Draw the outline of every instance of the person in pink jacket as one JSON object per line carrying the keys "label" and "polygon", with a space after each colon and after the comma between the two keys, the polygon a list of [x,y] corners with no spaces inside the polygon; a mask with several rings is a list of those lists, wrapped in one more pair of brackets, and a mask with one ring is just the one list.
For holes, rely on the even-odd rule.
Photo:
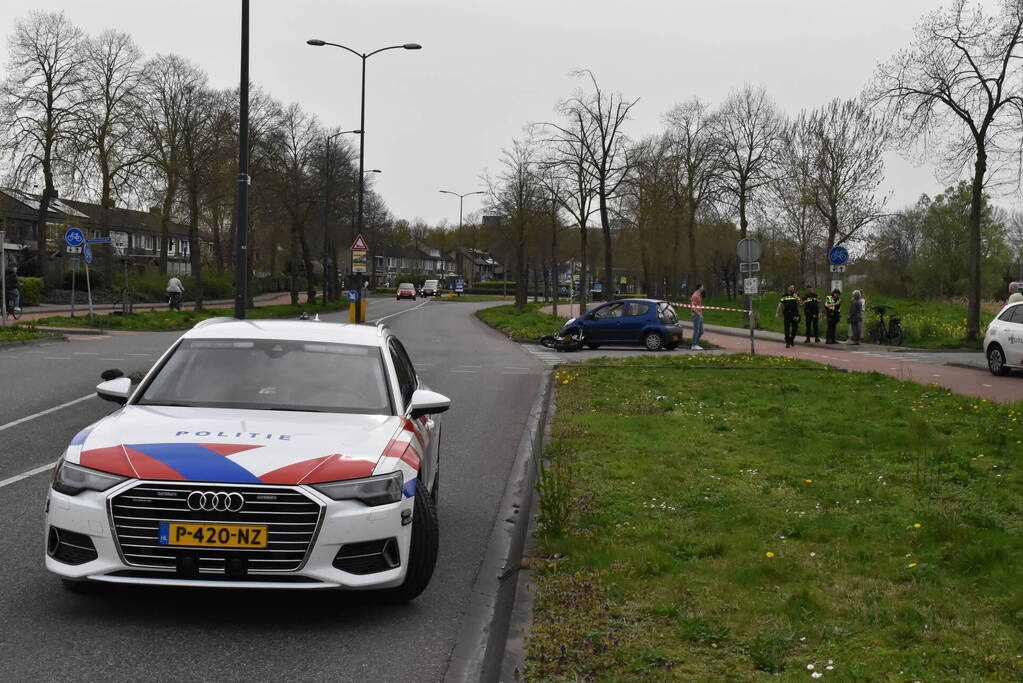
{"label": "person in pink jacket", "polygon": [[692,344],[691,349],[696,350],[704,350],[699,344],[699,341],[704,332],[704,321],[702,303],[703,305],[702,297],[703,287],[702,283],[698,283],[691,297],[691,304],[693,331]]}

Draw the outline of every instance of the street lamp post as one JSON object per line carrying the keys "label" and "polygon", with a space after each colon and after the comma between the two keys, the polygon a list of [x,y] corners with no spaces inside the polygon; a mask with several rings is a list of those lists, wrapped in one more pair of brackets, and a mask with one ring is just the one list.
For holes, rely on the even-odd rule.
{"label": "street lamp post", "polygon": [[241,29],[241,51],[239,105],[239,148],[235,214],[234,250],[235,254],[235,288],[234,311],[236,319],[244,319],[248,302],[248,208],[249,162],[248,158],[249,80],[249,0],[242,0]]}
{"label": "street lamp post", "polygon": [[[366,63],[368,58],[380,52],[393,49],[420,50],[422,45],[415,43],[409,43],[384,47],[368,53],[362,53],[343,45],[316,39],[312,39],[305,41],[311,46],[323,46],[327,45],[343,49],[359,57],[362,61],[360,120],[359,136],[360,140],[359,165],[358,225],[358,235],[362,235],[364,222],[364,147],[365,113]],[[361,305],[356,305],[355,323],[361,322]],[[356,288],[361,293],[361,276],[357,276],[356,281]]]}
{"label": "street lamp post", "polygon": [[459,221],[458,238],[457,267],[458,273],[460,278],[465,278],[464,270],[463,243],[463,201],[466,196],[481,194],[486,194],[482,191],[477,191],[461,194],[452,191],[444,190],[440,190],[439,192],[453,195],[458,197],[460,201],[459,206]]}

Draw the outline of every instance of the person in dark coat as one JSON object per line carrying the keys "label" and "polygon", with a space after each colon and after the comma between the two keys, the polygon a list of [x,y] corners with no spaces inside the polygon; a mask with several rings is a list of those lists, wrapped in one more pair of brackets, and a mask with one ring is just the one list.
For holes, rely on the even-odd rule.
{"label": "person in dark coat", "polygon": [[836,288],[827,297],[825,301],[826,331],[826,344],[834,344],[838,343],[836,337],[837,326],[841,318],[841,291]]}
{"label": "person in dark coat", "polygon": [[811,335],[818,344],[821,341],[819,337],[819,310],[820,302],[812,286],[808,285],[802,298],[803,311],[806,317],[805,326],[806,338],[805,343],[810,343]]}

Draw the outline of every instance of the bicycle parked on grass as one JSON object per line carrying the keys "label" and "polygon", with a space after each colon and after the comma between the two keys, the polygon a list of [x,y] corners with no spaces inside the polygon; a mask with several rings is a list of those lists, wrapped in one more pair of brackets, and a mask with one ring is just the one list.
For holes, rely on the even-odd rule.
{"label": "bicycle parked on grass", "polygon": [[[872,338],[874,342],[879,345],[888,345],[901,346],[903,339],[903,333],[901,325],[901,318],[894,315],[895,309],[889,306],[880,305],[871,308],[878,316],[877,322],[873,329]],[[888,314],[888,321],[886,325],[885,318]]]}

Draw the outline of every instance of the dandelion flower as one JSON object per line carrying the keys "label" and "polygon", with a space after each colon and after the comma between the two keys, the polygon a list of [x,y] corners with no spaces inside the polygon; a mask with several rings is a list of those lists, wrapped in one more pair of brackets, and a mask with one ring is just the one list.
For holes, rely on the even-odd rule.
{"label": "dandelion flower", "polygon": [[776,555],[771,551],[767,551],[765,554],[767,558],[772,558]]}
{"label": "dandelion flower", "polygon": [[919,523],[914,523],[913,526],[913,528],[921,528],[922,525]]}
{"label": "dandelion flower", "polygon": [[914,562],[906,565],[907,568],[912,568],[916,567],[918,563]]}
{"label": "dandelion flower", "polygon": [[807,484],[812,484],[813,482],[813,480],[811,479],[806,479],[803,481]]}

